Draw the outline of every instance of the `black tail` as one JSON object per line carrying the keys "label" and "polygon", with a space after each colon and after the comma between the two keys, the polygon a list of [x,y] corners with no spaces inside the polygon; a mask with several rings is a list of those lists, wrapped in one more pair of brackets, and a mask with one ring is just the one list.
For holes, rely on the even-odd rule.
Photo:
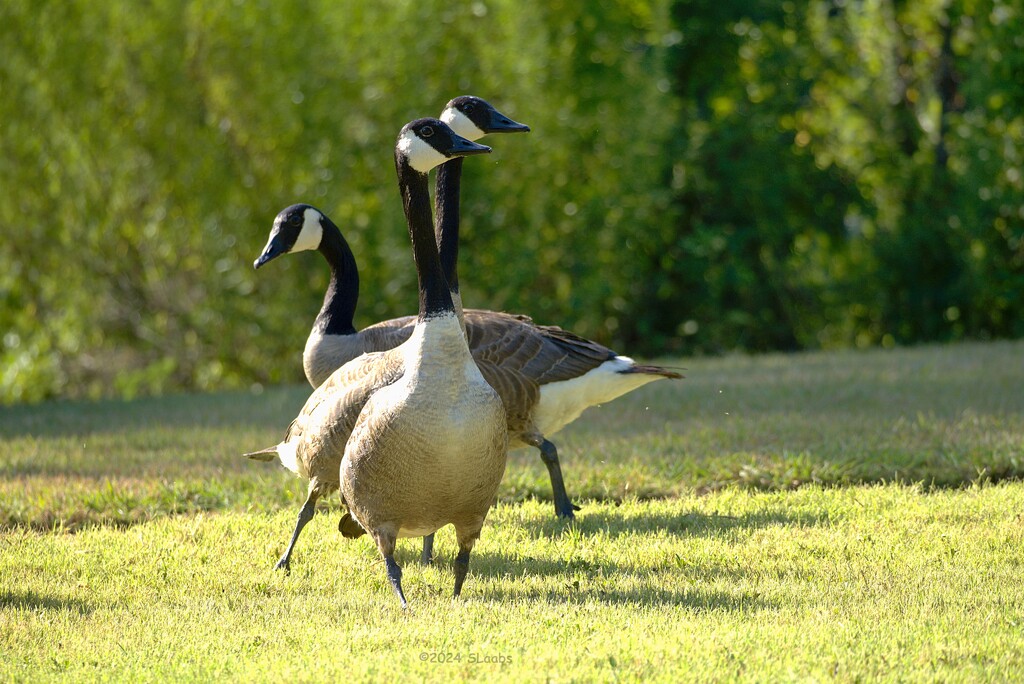
{"label": "black tail", "polygon": [[664,367],[649,365],[640,365],[636,364],[626,370],[618,371],[623,374],[636,373],[657,375],[671,379],[681,379],[686,377],[679,373]]}

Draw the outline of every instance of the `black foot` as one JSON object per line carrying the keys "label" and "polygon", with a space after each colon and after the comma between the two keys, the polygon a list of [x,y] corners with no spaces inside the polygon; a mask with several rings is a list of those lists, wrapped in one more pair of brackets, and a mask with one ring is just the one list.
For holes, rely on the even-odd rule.
{"label": "black foot", "polygon": [[344,537],[352,539],[359,537],[367,533],[351,515],[351,513],[347,512],[342,517],[339,522],[338,528]]}
{"label": "black foot", "polygon": [[556,501],[555,504],[556,517],[573,520],[575,516],[575,511],[581,510],[581,508],[573,503],[567,498],[562,502]]}
{"label": "black foot", "polygon": [[423,546],[420,561],[422,565],[430,565],[434,557],[433,553],[434,537],[434,533],[423,537]]}
{"label": "black foot", "polygon": [[283,570],[286,574],[290,574],[290,563],[288,558],[283,556],[275,565],[274,568],[276,570]]}
{"label": "black foot", "polygon": [[462,549],[457,556],[454,563],[455,580],[453,598],[459,597],[468,572],[470,549]]}
{"label": "black foot", "polygon": [[385,558],[385,562],[388,578],[393,588],[401,603],[401,607],[405,610],[408,606],[401,585],[402,570],[393,557],[390,556]]}

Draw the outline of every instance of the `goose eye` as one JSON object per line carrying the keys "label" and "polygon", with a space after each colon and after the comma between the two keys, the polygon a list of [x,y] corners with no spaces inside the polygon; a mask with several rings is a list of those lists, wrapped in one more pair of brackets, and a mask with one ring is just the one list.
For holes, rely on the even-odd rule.
{"label": "goose eye", "polygon": [[466,103],[463,108],[464,112],[468,114],[472,112],[475,108],[473,103]]}
{"label": "goose eye", "polygon": [[289,219],[289,223],[293,226],[299,227],[302,223],[302,218],[297,214],[293,214]]}
{"label": "goose eye", "polygon": [[425,126],[420,129],[420,137],[424,138],[428,138],[432,136],[434,132],[433,128],[429,126]]}

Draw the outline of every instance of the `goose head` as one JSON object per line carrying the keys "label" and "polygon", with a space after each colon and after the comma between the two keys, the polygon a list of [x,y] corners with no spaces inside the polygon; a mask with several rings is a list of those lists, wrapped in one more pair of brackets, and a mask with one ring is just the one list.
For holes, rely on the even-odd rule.
{"label": "goose head", "polygon": [[421,174],[426,174],[433,168],[451,159],[467,156],[492,152],[491,148],[471,141],[459,135],[440,119],[422,118],[413,121],[405,125],[399,134],[396,146],[396,160],[399,164],[406,163],[412,169]]}
{"label": "goose head", "polygon": [[318,249],[324,234],[324,223],[327,219],[322,212],[307,204],[295,204],[281,211],[276,217],[267,243],[262,253],[254,262],[254,268],[257,269],[280,255],[293,252]]}
{"label": "goose head", "polygon": [[497,111],[494,107],[484,100],[478,97],[466,95],[455,98],[448,102],[440,118],[446,123],[459,135],[470,140],[476,140],[488,134],[495,133],[530,132],[529,126],[516,122]]}

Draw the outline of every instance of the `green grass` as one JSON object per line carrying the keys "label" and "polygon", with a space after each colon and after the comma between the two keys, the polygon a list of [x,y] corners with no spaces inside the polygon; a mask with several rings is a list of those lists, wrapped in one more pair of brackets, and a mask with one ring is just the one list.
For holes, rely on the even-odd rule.
{"label": "green grass", "polygon": [[[20,530],[5,535],[0,563],[1,677],[15,679],[230,680],[433,680],[682,681],[741,678],[761,681],[892,678],[900,681],[1014,679],[1024,676],[1024,524],[1024,487],[1007,484],[931,492],[898,485],[770,493],[731,490],[655,502],[590,503],[576,525],[563,529],[538,502],[499,505],[486,526],[461,602],[451,602],[453,539],[447,529],[438,535],[441,559],[430,569],[415,565],[416,545],[404,543],[400,552],[411,610],[404,615],[386,584],[383,567],[369,541],[346,542],[329,524],[311,525],[290,577],[269,570],[293,512],[201,514],[155,520],[124,530],[102,526],[71,535]],[[461,660],[443,663],[423,662],[420,653]]]}
{"label": "green grass", "polygon": [[239,458],[240,452],[274,443],[309,393],[303,388],[119,402],[61,403],[0,409],[0,679],[362,679],[597,680],[1012,680],[1024,677],[1024,484],[1020,484],[1024,446],[1024,342],[881,351],[686,360],[686,381],[658,383],[589,413],[556,437],[570,493],[584,504],[576,525],[553,520],[546,472],[533,451],[513,451],[499,499],[476,549],[462,602],[450,601],[454,539],[449,529],[437,535],[441,558],[433,568],[416,565],[416,544],[403,541],[399,552],[412,611],[403,615],[388,588],[376,551],[365,538],[349,542],[336,533],[337,504],[327,503],[300,540],[290,577],[272,571],[304,496],[304,485],[280,469]]}
{"label": "green grass", "polygon": [[[844,484],[896,481],[948,486],[1024,476],[1024,342],[881,351],[830,353],[669,361],[686,367],[686,380],[657,382],[601,408],[593,408],[556,436],[569,493],[573,498],[612,500],[676,496],[734,485],[759,489],[786,489],[807,483]],[[240,453],[276,443],[310,391],[302,386],[258,392],[157,398],[131,402],[57,403],[0,409],[0,526],[73,529],[85,523],[130,524],[165,514],[221,510],[271,510],[302,504],[305,486],[281,469],[240,458]],[[534,449],[512,451],[500,496],[503,501],[551,500],[547,473]]]}

